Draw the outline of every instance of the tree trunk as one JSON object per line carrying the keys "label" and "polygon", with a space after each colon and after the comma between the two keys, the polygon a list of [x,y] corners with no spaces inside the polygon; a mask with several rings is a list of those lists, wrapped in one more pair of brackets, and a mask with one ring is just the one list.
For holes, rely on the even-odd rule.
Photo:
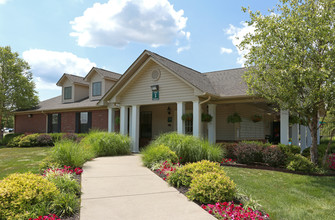
{"label": "tree trunk", "polygon": [[330,150],[331,145],[333,137],[335,133],[335,130],[332,130],[331,133],[329,142],[324,155],[323,158],[322,163],[323,167],[325,167],[328,154],[328,153]]}
{"label": "tree trunk", "polygon": [[312,140],[312,145],[310,149],[311,161],[312,162],[315,164],[319,163],[318,162],[318,157],[317,140],[317,135],[318,121],[318,117],[317,113],[315,113],[310,123],[309,127],[311,132]]}

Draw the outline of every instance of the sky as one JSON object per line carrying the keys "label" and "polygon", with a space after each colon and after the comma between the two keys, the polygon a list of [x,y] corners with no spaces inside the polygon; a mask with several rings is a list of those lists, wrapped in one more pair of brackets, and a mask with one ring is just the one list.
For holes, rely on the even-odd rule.
{"label": "sky", "polygon": [[56,86],[57,82],[64,73],[85,76],[93,66],[123,74],[144,50],[150,50],[172,60],[201,72],[206,72],[243,67],[243,54],[248,51],[241,51],[236,47],[246,33],[254,31],[253,27],[248,26],[245,22],[250,20],[249,15],[240,9],[249,6],[252,11],[258,10],[264,15],[270,14],[267,9],[271,9],[277,4],[276,0],[145,0],[28,0],[0,0],[0,46],[10,46],[14,52],[18,52],[20,56],[29,63],[39,97],[41,101],[57,96],[61,94],[61,88]]}

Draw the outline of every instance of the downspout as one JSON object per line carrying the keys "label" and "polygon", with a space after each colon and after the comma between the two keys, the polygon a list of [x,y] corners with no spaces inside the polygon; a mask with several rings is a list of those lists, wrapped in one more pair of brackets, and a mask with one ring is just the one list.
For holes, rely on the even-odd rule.
{"label": "downspout", "polygon": [[206,103],[211,100],[212,97],[210,96],[209,95],[208,99],[205,100],[199,103],[201,104],[198,105],[201,105],[205,103]]}

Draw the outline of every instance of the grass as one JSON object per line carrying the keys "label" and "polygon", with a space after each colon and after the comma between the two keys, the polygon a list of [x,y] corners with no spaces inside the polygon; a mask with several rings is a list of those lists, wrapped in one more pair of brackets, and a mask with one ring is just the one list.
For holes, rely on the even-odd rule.
{"label": "grass", "polygon": [[52,147],[42,147],[20,148],[8,148],[0,147],[0,179],[2,179],[8,175],[15,172],[22,173],[30,171],[30,172],[37,173],[39,172],[39,164],[48,154]]}
{"label": "grass", "polygon": [[270,215],[271,219],[321,219],[335,219],[335,177],[316,177],[270,171],[229,167],[225,167],[224,169],[229,177],[230,176],[236,184],[238,188],[242,189],[247,195],[251,195],[252,199],[256,200],[262,205],[264,210]]}

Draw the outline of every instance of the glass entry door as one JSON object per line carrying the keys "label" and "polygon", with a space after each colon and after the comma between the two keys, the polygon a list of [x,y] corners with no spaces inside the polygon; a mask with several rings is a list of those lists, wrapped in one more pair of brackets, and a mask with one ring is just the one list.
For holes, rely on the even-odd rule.
{"label": "glass entry door", "polygon": [[145,146],[151,141],[152,137],[152,112],[150,111],[142,111],[144,112],[140,112],[140,147],[144,147]]}

